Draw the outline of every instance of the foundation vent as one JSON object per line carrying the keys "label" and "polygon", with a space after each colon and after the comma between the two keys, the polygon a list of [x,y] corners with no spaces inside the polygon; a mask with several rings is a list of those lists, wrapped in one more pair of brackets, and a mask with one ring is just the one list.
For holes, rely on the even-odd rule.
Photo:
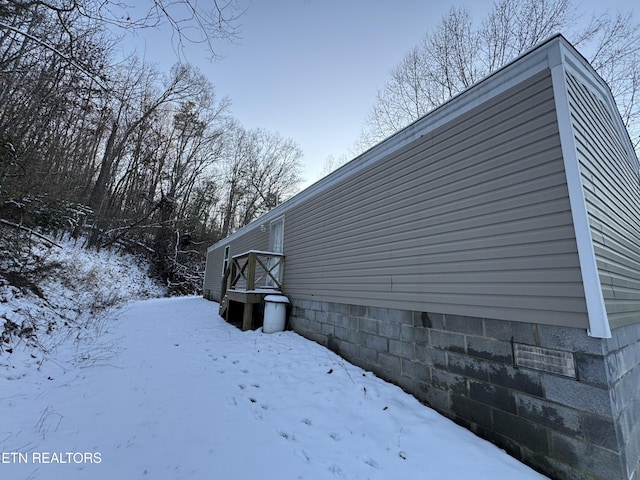
{"label": "foundation vent", "polygon": [[576,378],[575,362],[572,353],[522,344],[514,343],[514,356],[516,366],[524,367],[546,372]]}

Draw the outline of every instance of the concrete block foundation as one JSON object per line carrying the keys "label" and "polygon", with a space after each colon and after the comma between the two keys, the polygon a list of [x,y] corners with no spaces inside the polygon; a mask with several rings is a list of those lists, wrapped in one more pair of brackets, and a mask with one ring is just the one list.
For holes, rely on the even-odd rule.
{"label": "concrete block foundation", "polygon": [[[636,324],[614,330],[612,339],[591,338],[584,330],[511,321],[333,303],[291,298],[290,325],[294,331],[327,347],[352,362],[399,386],[442,414],[502,448],[515,457],[552,478],[564,480],[638,480],[640,453],[640,325]],[[532,355],[534,367],[518,365],[514,356],[515,344],[523,345],[524,364],[529,364],[526,355]],[[552,362],[566,362],[562,369],[550,366]]]}

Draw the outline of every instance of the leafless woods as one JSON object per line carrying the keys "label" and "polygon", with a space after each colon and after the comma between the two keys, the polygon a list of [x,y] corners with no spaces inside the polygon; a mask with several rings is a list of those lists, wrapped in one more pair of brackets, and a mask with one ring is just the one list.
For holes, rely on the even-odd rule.
{"label": "leafless woods", "polygon": [[140,3],[148,7],[140,17],[131,17],[124,3],[87,0],[8,0],[0,3],[0,208],[5,219],[60,231],[85,231],[90,244],[97,247],[118,244],[141,249],[154,255],[159,272],[179,290],[190,292],[199,282],[203,247],[254,219],[294,193],[300,180],[301,150],[295,143],[274,132],[245,129],[230,117],[228,98],[219,98],[211,81],[190,65],[178,63],[165,73],[133,56],[123,62],[115,59],[114,50],[119,39],[113,32],[150,27],[162,22],[170,23],[182,41],[208,41],[215,56],[215,42],[236,34],[238,9],[231,1],[211,1],[206,11],[190,0],[166,2],[155,0]]}

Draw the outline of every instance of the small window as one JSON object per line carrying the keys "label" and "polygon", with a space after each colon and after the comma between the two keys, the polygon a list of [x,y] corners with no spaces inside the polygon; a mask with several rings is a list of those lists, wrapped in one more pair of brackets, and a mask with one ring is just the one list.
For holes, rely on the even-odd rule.
{"label": "small window", "polygon": [[222,270],[222,276],[224,276],[228,267],[229,261],[230,246],[225,246],[224,251],[223,263]]}

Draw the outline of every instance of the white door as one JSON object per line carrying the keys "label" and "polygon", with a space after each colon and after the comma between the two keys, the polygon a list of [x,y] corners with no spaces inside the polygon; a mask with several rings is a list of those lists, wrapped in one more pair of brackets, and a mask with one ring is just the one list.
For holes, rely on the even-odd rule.
{"label": "white door", "polygon": [[284,217],[280,217],[270,223],[269,244],[269,251],[276,253],[283,253],[283,246],[284,224]]}
{"label": "white door", "polygon": [[[280,217],[270,223],[269,238],[269,251],[275,253],[283,253],[284,222],[284,217]],[[280,278],[280,268],[279,259],[269,259],[268,265],[271,270],[271,274],[276,278]],[[272,278],[268,276],[267,281],[267,286],[276,287],[276,285]]]}

